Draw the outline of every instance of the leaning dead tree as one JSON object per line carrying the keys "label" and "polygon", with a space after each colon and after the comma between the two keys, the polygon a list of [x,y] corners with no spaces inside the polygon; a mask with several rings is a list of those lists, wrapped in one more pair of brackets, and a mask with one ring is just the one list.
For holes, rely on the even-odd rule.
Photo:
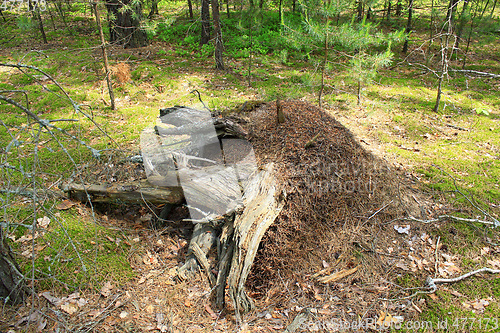
{"label": "leaning dead tree", "polygon": [[[141,152],[147,179],[139,182],[102,185],[72,183],[65,185],[64,189],[70,197],[82,200],[105,201],[111,202],[117,199],[136,203],[139,199],[153,203],[165,203],[167,208],[180,203],[183,197],[190,213],[190,221],[195,224],[185,263],[177,272],[180,277],[186,279],[200,268],[206,273],[214,294],[213,298],[218,308],[223,308],[226,300],[226,287],[235,309],[238,321],[241,313],[249,312],[255,305],[245,292],[245,284],[263,236],[283,208],[284,200],[274,174],[275,170],[273,163],[258,167],[252,146],[245,138],[248,134],[234,119],[213,117],[209,111],[180,107],[161,109],[160,123],[143,131],[141,138]],[[211,271],[207,254],[217,243],[217,254],[216,265],[218,273],[216,277]]]}

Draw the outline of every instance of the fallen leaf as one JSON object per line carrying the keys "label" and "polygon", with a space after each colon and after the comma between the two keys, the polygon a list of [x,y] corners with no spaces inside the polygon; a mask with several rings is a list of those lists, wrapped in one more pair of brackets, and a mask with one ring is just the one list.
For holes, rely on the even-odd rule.
{"label": "fallen leaf", "polygon": [[433,300],[435,301],[439,299],[439,297],[434,293],[430,294],[429,293],[429,297]]}
{"label": "fallen leaf", "polygon": [[391,327],[392,325],[396,325],[400,323],[404,320],[404,317],[400,316],[392,316],[391,314],[387,313],[381,311],[381,313],[377,321],[377,327]]}
{"label": "fallen leaf", "polygon": [[119,315],[119,317],[122,319],[124,319],[129,316],[128,312],[124,311],[122,311]]}
{"label": "fallen leaf", "polygon": [[56,205],[56,209],[61,210],[65,210],[69,209],[75,205],[75,203],[67,199],[63,200],[63,201]]}
{"label": "fallen leaf", "polygon": [[490,248],[488,247],[483,247],[480,252],[482,256],[483,256],[489,253],[490,252]]}
{"label": "fallen leaf", "polygon": [[104,284],[104,285],[101,289],[101,295],[105,297],[108,297],[111,293],[112,288],[113,290],[113,286],[109,281]]}
{"label": "fallen leaf", "polygon": [[70,303],[68,302],[61,305],[60,308],[67,313],[71,315],[78,311],[78,307],[76,304]]}
{"label": "fallen leaf", "polygon": [[51,303],[57,306],[58,305],[60,304],[61,300],[62,299],[51,295],[52,294],[48,291],[46,292],[44,292],[40,295],[43,296],[45,298]]}
{"label": "fallen leaf", "polygon": [[38,218],[37,220],[38,226],[42,227],[43,228],[47,228],[50,222],[50,219],[46,216],[42,217],[44,218]]}

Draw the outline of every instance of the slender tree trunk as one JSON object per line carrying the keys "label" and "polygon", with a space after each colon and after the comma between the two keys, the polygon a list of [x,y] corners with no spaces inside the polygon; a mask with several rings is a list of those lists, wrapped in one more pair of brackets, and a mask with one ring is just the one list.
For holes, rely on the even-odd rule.
{"label": "slender tree trunk", "polygon": [[99,13],[96,0],[92,4],[97,26],[99,31],[101,43],[101,48],[103,56],[104,63],[106,74],[106,78],[110,100],[112,110],[116,109],[115,105],[115,101],[113,89],[110,75],[111,77],[108,60],[106,47],[106,43],[103,32]]}
{"label": "slender tree trunk", "polygon": [[[322,106],[322,97],[324,89],[325,81],[325,74],[327,66],[328,56],[328,29],[325,33],[324,50],[324,55],[322,68],[321,79],[321,85],[318,97],[318,102],[320,109]],[[327,30],[328,28],[328,24],[326,28]]]}
{"label": "slender tree trunk", "polygon": [[10,247],[6,241],[6,238],[4,234],[4,230],[2,226],[0,226],[0,299],[1,303],[6,303],[19,304],[24,300],[27,294],[24,277],[20,270],[18,265],[12,254]]}
{"label": "slender tree trunk", "polygon": [[357,20],[360,21],[362,20],[363,16],[363,5],[362,0],[358,0],[357,3]]}
{"label": "slender tree trunk", "polygon": [[54,16],[51,9],[50,10],[50,6],[51,5],[47,4],[47,10],[49,14],[50,19],[53,27],[54,32],[55,31],[57,30],[54,19]]}
{"label": "slender tree trunk", "polygon": [[253,18],[254,13],[252,11],[252,15],[249,28],[249,40],[250,44],[249,46],[250,52],[249,56],[247,73],[248,81],[248,86],[251,87],[252,87],[251,82],[252,84],[251,77],[252,62],[253,54],[253,24],[254,16]]}
{"label": "slender tree trunk", "polygon": [[430,32],[429,43],[425,58],[426,62],[426,64],[427,66],[430,59],[431,51],[433,42],[434,20],[434,0],[431,0],[431,8],[430,27]]}
{"label": "slender tree trunk", "polygon": [[187,0],[188,4],[189,13],[189,17],[190,19],[194,19],[193,9],[192,0]]}
{"label": "slender tree trunk", "polygon": [[204,45],[208,43],[210,39],[210,13],[209,0],[201,0],[201,23],[202,27],[201,29],[200,46]]}
{"label": "slender tree trunk", "polygon": [[469,33],[467,39],[467,43],[465,51],[462,65],[462,69],[465,69],[468,52],[470,45],[470,44],[472,33],[475,27],[474,24],[475,19],[477,15],[477,11],[480,5],[476,4],[471,21]]}
{"label": "slender tree trunk", "polygon": [[451,25],[452,16],[450,16],[448,20],[447,32],[445,37],[445,41],[444,45],[441,45],[441,67],[438,82],[436,101],[435,105],[433,109],[434,112],[438,112],[439,108],[440,101],[442,94],[442,85],[443,79],[447,76],[448,64],[448,54],[449,44],[452,32],[452,23]]}
{"label": "slender tree trunk", "polygon": [[388,0],[387,12],[387,16],[386,17],[387,21],[390,21],[391,14],[391,10],[392,0]]}
{"label": "slender tree trunk", "polygon": [[407,25],[405,30],[406,36],[402,51],[405,55],[408,51],[409,35],[412,29],[412,21],[413,1],[415,0],[409,0],[408,13],[408,18]]}
{"label": "slender tree trunk", "polygon": [[223,55],[223,46],[222,33],[220,21],[219,6],[218,0],[211,0],[212,4],[212,12],[215,37],[215,59],[216,69],[220,70],[224,70]]}
{"label": "slender tree trunk", "polygon": [[150,12],[147,18],[151,20],[155,14],[159,15],[158,4],[159,0],[152,0],[152,2]]}
{"label": "slender tree trunk", "polygon": [[461,38],[466,21],[466,20],[468,13],[468,7],[469,1],[465,0],[463,6],[459,21],[459,23],[456,32],[456,38],[455,42],[454,49],[458,52],[459,45],[462,38]]}
{"label": "slender tree trunk", "polygon": [[226,0],[226,8],[227,18],[230,18],[230,11],[229,0]]}
{"label": "slender tree trunk", "polygon": [[37,3],[34,7],[31,0],[29,0],[29,7],[33,9],[33,18],[38,21],[39,29],[40,32],[42,36],[43,41],[46,45],[48,43],[44,28],[44,27],[38,4]]}
{"label": "slender tree trunk", "polygon": [[295,12],[296,10],[296,0],[292,0],[292,12]]}
{"label": "slender tree trunk", "polygon": [[491,9],[490,17],[492,17],[494,12],[496,8],[497,2],[497,0],[495,0],[493,4],[492,11]]}

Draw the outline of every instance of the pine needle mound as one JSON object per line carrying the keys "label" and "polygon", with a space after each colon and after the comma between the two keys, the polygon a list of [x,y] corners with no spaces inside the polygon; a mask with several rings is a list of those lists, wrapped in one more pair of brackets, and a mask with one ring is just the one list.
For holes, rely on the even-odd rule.
{"label": "pine needle mound", "polygon": [[274,283],[284,280],[300,281],[327,267],[333,271],[358,267],[357,272],[342,280],[361,283],[373,283],[386,273],[385,265],[376,251],[381,248],[386,250],[388,245],[383,233],[387,222],[405,214],[405,210],[414,209],[399,185],[398,178],[386,162],[366,151],[356,140],[352,133],[326,112],[312,105],[297,101],[281,102],[286,121],[278,125],[276,104],[271,103],[258,108],[249,115],[248,129],[259,163],[275,162],[280,185],[286,195],[286,206],[264,237],[247,287],[257,292],[268,290]]}

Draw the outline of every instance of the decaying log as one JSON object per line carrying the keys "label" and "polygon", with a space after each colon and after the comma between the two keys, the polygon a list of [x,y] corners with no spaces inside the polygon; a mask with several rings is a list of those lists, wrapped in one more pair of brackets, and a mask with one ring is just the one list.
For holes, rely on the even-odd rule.
{"label": "decaying log", "polygon": [[87,185],[72,183],[66,184],[62,189],[70,198],[84,202],[88,202],[89,198],[92,202],[109,202],[107,203],[120,202],[139,203],[148,202],[154,204],[181,204],[184,199],[183,193],[181,187],[161,187],[152,185],[146,180],[142,180],[125,183],[121,183],[97,185]]}

